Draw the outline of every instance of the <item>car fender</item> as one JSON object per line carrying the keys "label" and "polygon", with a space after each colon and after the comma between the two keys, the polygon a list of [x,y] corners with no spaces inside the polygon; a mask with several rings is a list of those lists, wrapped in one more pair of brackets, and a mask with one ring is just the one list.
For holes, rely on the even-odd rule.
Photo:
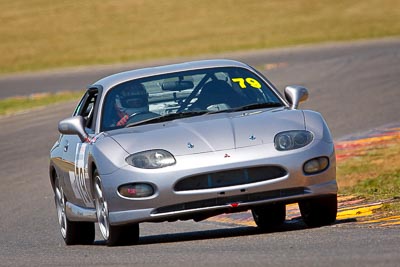
{"label": "car fender", "polygon": [[324,119],[320,113],[313,111],[308,110],[304,110],[303,113],[305,122],[306,130],[311,131],[314,135],[314,139],[318,140],[322,140],[328,143],[333,143],[333,141],[331,133]]}
{"label": "car fender", "polygon": [[89,173],[93,173],[93,165],[95,165],[97,170],[100,175],[110,174],[123,167],[127,165],[125,158],[130,155],[115,141],[111,137],[106,137],[99,140],[92,144],[92,148],[89,157],[89,164],[90,168]]}

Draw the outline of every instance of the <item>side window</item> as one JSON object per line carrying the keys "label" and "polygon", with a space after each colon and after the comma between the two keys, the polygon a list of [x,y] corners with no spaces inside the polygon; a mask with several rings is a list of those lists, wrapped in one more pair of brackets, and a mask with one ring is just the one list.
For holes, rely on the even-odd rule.
{"label": "side window", "polygon": [[81,99],[78,105],[77,105],[73,114],[73,116],[76,116],[80,114],[82,107],[82,106],[84,103],[87,97],[87,93],[85,93],[85,94]]}
{"label": "side window", "polygon": [[86,93],[85,97],[83,98],[81,102],[78,106],[76,111],[74,115],[78,115],[82,116],[85,120],[86,124],[86,128],[92,128],[93,124],[94,112],[95,104],[98,94],[97,92],[89,92],[91,93]]}

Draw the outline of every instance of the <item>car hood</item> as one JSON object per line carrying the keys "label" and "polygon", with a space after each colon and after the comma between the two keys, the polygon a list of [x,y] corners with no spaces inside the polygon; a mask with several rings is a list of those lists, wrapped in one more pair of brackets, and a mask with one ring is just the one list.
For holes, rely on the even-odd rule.
{"label": "car hood", "polygon": [[163,149],[169,151],[175,156],[224,150],[253,146],[269,143],[273,143],[275,135],[280,132],[290,130],[301,130],[305,129],[303,111],[282,108],[270,110],[259,110],[247,112],[223,113],[205,115],[154,124],[143,125],[130,128],[126,128],[109,133],[112,138],[123,148],[130,154],[142,151],[154,149]]}

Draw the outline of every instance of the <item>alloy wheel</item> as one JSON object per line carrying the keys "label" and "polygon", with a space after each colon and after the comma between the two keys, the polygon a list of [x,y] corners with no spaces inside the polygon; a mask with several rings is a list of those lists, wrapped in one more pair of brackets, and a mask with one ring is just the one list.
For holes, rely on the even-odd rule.
{"label": "alloy wheel", "polygon": [[58,178],[56,178],[55,195],[55,201],[57,213],[58,220],[60,227],[61,233],[64,239],[65,237],[66,239],[67,231],[67,221],[65,209],[65,198],[62,187],[61,186],[59,182]]}
{"label": "alloy wheel", "polygon": [[102,187],[101,182],[100,176],[96,176],[95,181],[95,197],[96,211],[100,230],[102,235],[105,240],[109,240],[110,228],[108,214],[108,208],[106,200],[104,199]]}

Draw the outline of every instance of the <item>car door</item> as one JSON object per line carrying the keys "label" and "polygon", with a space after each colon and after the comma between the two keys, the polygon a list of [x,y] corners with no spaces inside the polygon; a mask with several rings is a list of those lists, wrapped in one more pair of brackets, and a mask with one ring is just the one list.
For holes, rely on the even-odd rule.
{"label": "car door", "polygon": [[[88,155],[90,143],[81,141],[77,135],[63,135],[60,143],[62,150],[62,159],[66,167],[64,178],[64,183],[66,184],[65,191],[66,196],[69,201],[75,204],[88,207],[93,207],[93,202],[91,197],[89,188],[88,161]],[[87,92],[74,112],[74,116],[81,116],[84,118],[86,131],[89,135],[89,137],[94,135],[95,124],[95,112],[98,98],[98,94],[97,90],[88,90]]]}

